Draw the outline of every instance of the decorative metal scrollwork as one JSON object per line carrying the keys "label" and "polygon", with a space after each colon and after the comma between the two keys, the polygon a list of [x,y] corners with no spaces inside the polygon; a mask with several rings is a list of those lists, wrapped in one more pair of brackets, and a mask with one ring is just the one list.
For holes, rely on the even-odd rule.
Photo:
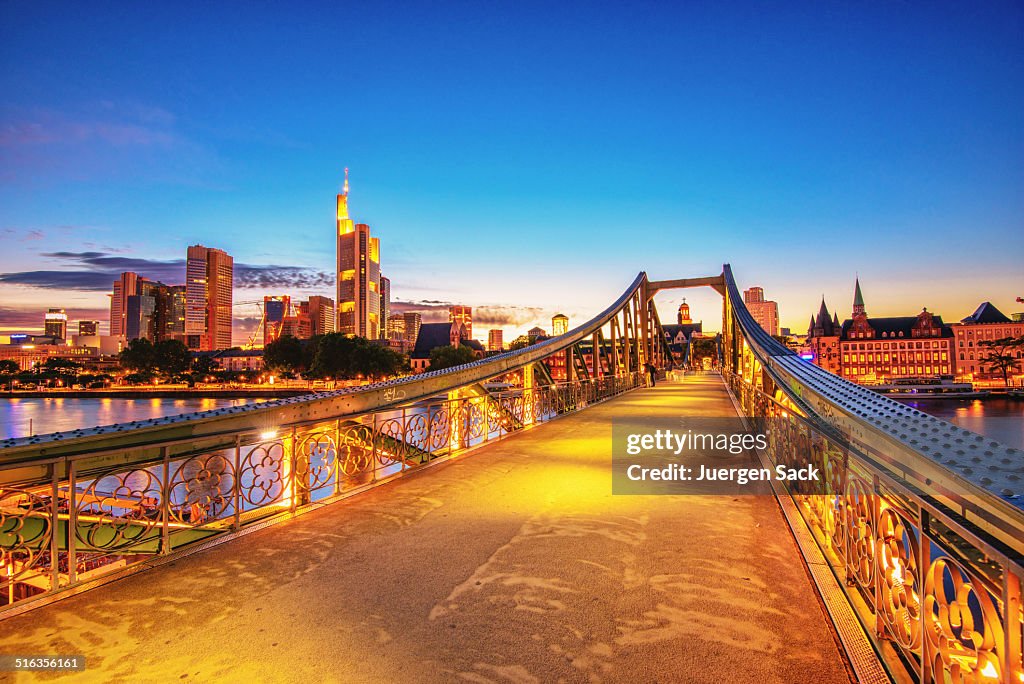
{"label": "decorative metal scrollwork", "polygon": [[76,494],[78,524],[75,530],[75,537],[87,548],[110,550],[124,550],[149,539],[151,530],[160,523],[162,503],[162,484],[159,477],[150,469],[135,468],[127,470],[110,471],[90,481],[84,490]]}
{"label": "decorative metal scrollwork", "polygon": [[51,536],[53,531],[51,499],[21,488],[11,487],[0,490],[0,571],[0,586],[5,587],[22,576],[34,573],[43,560],[49,557]]}

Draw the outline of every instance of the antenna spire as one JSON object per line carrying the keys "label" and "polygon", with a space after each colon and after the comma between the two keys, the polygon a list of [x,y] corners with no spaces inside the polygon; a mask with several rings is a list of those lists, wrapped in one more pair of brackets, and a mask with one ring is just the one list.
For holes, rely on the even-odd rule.
{"label": "antenna spire", "polygon": [[349,192],[349,182],[348,178],[349,172],[349,168],[346,166],[344,170],[345,176],[343,188],[343,194],[347,196]]}

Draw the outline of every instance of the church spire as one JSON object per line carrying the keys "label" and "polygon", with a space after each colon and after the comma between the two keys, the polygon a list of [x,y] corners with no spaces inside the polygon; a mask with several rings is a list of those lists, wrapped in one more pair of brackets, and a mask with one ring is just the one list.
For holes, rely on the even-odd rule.
{"label": "church spire", "polygon": [[859,282],[859,276],[856,277],[855,284],[855,292],[853,304],[853,315],[856,316],[865,314],[865,307],[860,285]]}

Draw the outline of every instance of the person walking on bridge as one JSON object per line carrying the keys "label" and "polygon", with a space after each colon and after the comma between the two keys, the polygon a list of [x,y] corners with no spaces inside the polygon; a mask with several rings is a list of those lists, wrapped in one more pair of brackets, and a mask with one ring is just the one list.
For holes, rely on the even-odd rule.
{"label": "person walking on bridge", "polygon": [[645,365],[645,370],[649,375],[651,388],[652,387],[656,386],[656,379],[657,369],[653,364],[647,363]]}

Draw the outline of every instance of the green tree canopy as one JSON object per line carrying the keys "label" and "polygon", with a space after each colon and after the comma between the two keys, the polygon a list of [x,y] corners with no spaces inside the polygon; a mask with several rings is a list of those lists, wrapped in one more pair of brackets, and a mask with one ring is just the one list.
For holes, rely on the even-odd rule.
{"label": "green tree canopy", "polygon": [[427,370],[434,371],[457,366],[475,361],[476,357],[473,349],[465,345],[461,345],[457,347],[451,346],[438,347],[430,351],[430,365]]}
{"label": "green tree canopy", "polygon": [[192,363],[191,367],[194,372],[203,375],[211,375],[221,370],[220,367],[212,357],[207,355],[198,356]]}
{"label": "green tree canopy", "polygon": [[395,375],[408,370],[407,358],[386,347],[361,337],[347,337],[340,333],[330,333],[317,339],[309,375],[320,378],[355,379],[360,377],[374,379]]}
{"label": "green tree canopy", "polygon": [[154,366],[162,373],[169,376],[177,375],[188,371],[191,364],[191,354],[185,344],[179,340],[170,339],[159,342],[154,346]]}
{"label": "green tree canopy", "polygon": [[119,363],[122,368],[141,373],[152,373],[156,366],[156,353],[153,345],[148,339],[139,338],[130,341],[127,346],[119,353]]}
{"label": "green tree canopy", "polygon": [[264,366],[267,370],[275,372],[286,372],[295,373],[307,370],[311,360],[307,352],[307,344],[291,335],[286,335],[266,345],[264,349]]}
{"label": "green tree canopy", "polygon": [[529,336],[524,335],[520,335],[509,344],[509,350],[512,351],[524,348],[530,346]]}

